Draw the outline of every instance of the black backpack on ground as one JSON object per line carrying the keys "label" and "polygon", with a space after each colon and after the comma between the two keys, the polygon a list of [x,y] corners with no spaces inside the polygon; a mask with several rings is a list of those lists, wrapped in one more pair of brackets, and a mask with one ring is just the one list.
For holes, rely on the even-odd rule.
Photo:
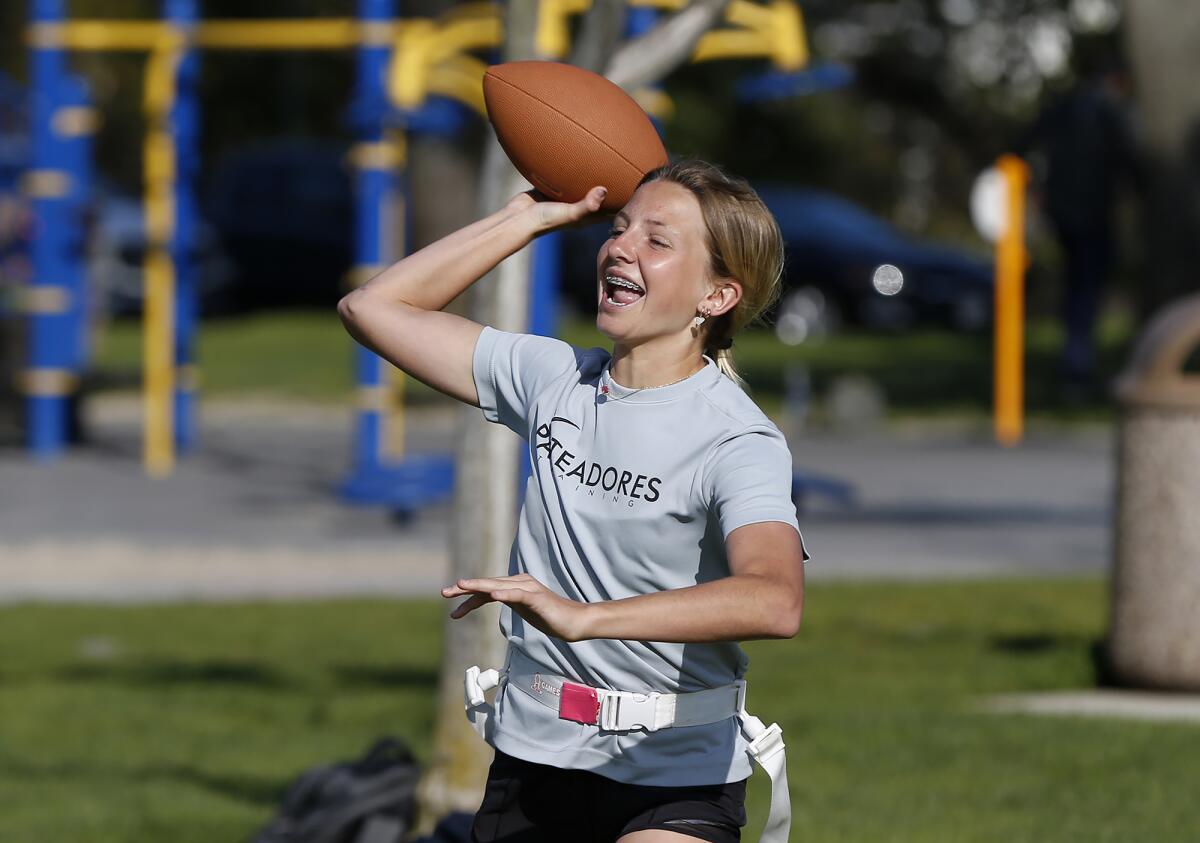
{"label": "black backpack on ground", "polygon": [[318,767],[303,773],[289,785],[278,814],[252,839],[252,843],[400,843],[412,829],[416,806],[416,790],[420,770],[409,748],[397,738],[382,738],[376,742],[360,760]]}

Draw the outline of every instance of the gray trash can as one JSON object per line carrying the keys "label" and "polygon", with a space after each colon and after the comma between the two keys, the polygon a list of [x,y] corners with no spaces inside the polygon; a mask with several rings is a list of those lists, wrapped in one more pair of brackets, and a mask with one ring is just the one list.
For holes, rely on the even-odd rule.
{"label": "gray trash can", "polygon": [[1128,366],[1117,383],[1117,397],[1121,407],[1117,475],[1117,492],[1110,622],[1106,652],[1114,680],[1123,685],[1169,689],[1200,689],[1200,350],[1200,295],[1185,298],[1158,314],[1139,339]]}

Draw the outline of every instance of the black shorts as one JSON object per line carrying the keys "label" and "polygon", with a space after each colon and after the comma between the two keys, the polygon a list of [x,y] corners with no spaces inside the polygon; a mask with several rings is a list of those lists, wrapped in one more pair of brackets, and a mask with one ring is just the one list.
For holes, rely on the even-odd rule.
{"label": "black shorts", "polygon": [[737,843],[746,818],[744,807],[746,780],[714,785],[670,787],[625,784],[589,771],[555,768],[518,759],[496,750],[489,774],[482,803],[473,821],[471,843],[560,843],[566,839],[576,843],[614,843],[624,834],[647,829],[664,829],[715,843]]}

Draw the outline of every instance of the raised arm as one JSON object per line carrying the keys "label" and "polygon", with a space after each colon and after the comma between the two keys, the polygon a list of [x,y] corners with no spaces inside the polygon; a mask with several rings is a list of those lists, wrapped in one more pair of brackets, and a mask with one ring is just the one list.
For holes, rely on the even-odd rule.
{"label": "raised arm", "polygon": [[501,210],[447,236],[394,264],[340,300],[337,311],[349,333],[359,342],[420,381],[456,399],[478,406],[478,397],[472,372],[472,357],[482,326],[468,319],[441,311],[464,290],[541,233],[579,222],[598,210],[604,196],[603,188],[594,188],[583,200],[574,204],[538,201],[530,192],[517,195]]}

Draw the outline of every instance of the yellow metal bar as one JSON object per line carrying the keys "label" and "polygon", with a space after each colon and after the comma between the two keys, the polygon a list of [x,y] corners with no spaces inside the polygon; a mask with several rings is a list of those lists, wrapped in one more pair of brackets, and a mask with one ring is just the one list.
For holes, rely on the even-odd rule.
{"label": "yellow metal bar", "polygon": [[503,4],[479,0],[479,2],[466,2],[453,6],[440,16],[438,20],[443,23],[463,18],[474,17],[503,17]]}
{"label": "yellow metal bar", "polygon": [[144,223],[147,238],[150,243],[164,243],[170,241],[175,225],[175,208],[171,189],[175,177],[176,167],[174,146],[169,136],[159,128],[151,128],[144,139],[143,170],[145,192],[143,205]]}
{"label": "yellow metal bar", "polygon": [[994,424],[997,441],[1004,445],[1014,445],[1021,440],[1023,433],[1024,278],[1027,263],[1024,204],[1029,174],[1028,166],[1017,156],[1005,155],[996,163],[1006,186],[1006,216],[1005,227],[996,249],[994,384],[995,417]]}
{"label": "yellow metal bar", "polygon": [[381,264],[365,264],[353,267],[343,276],[342,281],[343,288],[351,290],[366,284],[369,280],[388,267]]}
{"label": "yellow metal bar", "polygon": [[674,115],[675,109],[674,103],[670,96],[660,89],[654,88],[641,88],[632,93],[633,98],[650,116],[667,123]]}
{"label": "yellow metal bar", "polygon": [[[176,73],[181,54],[174,46],[152,51],[147,63],[143,84],[143,107],[147,120],[143,157],[144,198],[143,202],[147,248],[143,270],[145,288],[143,340],[143,401],[144,423],[143,456],[145,471],[154,476],[166,476],[173,470],[175,461],[174,432],[175,424],[173,399],[175,383],[174,345],[175,269],[167,246],[176,226],[173,190],[176,174],[174,148],[167,130],[167,117],[176,97]],[[181,38],[164,43],[182,44]]]}
{"label": "yellow metal bar", "polygon": [[427,80],[429,72],[428,52],[436,31],[436,23],[426,20],[415,21],[404,31],[393,52],[388,68],[387,88],[389,98],[398,108],[415,109],[421,107],[427,92]]}
{"label": "yellow metal bar", "polygon": [[500,16],[489,18],[469,18],[461,20],[453,20],[437,29],[432,48],[429,55],[431,62],[437,62],[468,50],[499,46],[503,39],[503,23]]}
{"label": "yellow metal bar", "polygon": [[199,23],[195,28],[195,44],[203,48],[234,50],[341,50],[353,48],[363,43],[390,44],[396,40],[401,23],[395,22],[364,26],[360,21],[350,18],[327,18],[323,19],[277,20],[212,20]]}
{"label": "yellow metal bar", "polygon": [[[34,24],[27,29],[27,42],[33,47],[58,47],[75,50],[154,50],[172,46],[189,37],[198,48],[237,50],[346,50],[362,44],[393,44],[407,28],[422,21],[400,21],[364,23],[352,18],[326,18],[322,19],[277,19],[213,20],[199,22],[186,32],[157,21],[77,20],[59,24]],[[758,47],[757,56],[807,52],[803,37],[795,40],[793,33],[804,33],[800,9],[789,0],[777,0],[769,5],[742,0],[733,0],[724,16],[727,23],[753,31],[775,43]],[[434,53],[435,60],[459,51],[498,44],[503,32],[499,5],[475,1],[443,16]],[[540,52],[549,57],[565,56],[570,44],[569,18],[587,11],[592,0],[542,0],[536,37]],[[630,4],[672,11],[685,7],[687,0],[630,0]],[[747,47],[737,47],[730,57],[741,57],[753,54]],[[721,30],[710,35],[728,34]]]}
{"label": "yellow metal bar", "polygon": [[156,21],[77,20],[56,24],[32,24],[26,30],[26,40],[28,45],[35,48],[60,48],[72,50],[145,51],[161,46],[171,35],[173,28],[168,24]]}
{"label": "yellow metal bar", "polygon": [[571,40],[569,24],[569,17],[583,13],[591,6],[591,0],[542,0],[539,6],[537,23],[535,33],[535,45],[538,53],[548,58],[561,58],[567,55]]}
{"label": "yellow metal bar", "polygon": [[[481,81],[486,65],[464,52],[468,50],[498,46],[503,40],[503,23],[499,14],[484,18],[482,11],[478,15],[452,19],[443,25],[430,21],[411,21],[397,45],[388,71],[388,91],[392,102],[400,108],[419,109],[431,92],[459,99],[483,114]],[[471,78],[479,68],[477,78]]]}
{"label": "yellow metal bar", "polygon": [[354,18],[326,18],[322,19],[277,19],[213,20],[199,22],[186,31],[158,21],[76,20],[58,24],[34,24],[27,28],[26,41],[30,46],[44,48],[54,47],[84,51],[146,51],[176,46],[181,39],[190,38],[196,46],[209,49],[244,50],[345,50],[364,44],[390,45],[394,43],[405,23],[400,21],[364,23]]}
{"label": "yellow metal bar", "polygon": [[147,251],[143,272],[145,285],[143,343],[144,368],[143,401],[144,419],[143,456],[145,471],[154,476],[165,476],[173,470],[175,463],[173,393],[174,387],[173,336],[174,269],[167,251],[160,248]]}
{"label": "yellow metal bar", "polygon": [[166,47],[151,52],[144,71],[143,90],[143,109],[147,116],[156,119],[163,119],[173,103],[176,92],[175,82],[177,67],[182,55],[177,49]]}
{"label": "yellow metal bar", "polygon": [[[388,387],[383,417],[384,432],[383,449],[390,456],[398,458],[404,456],[406,431],[404,397],[406,382],[403,371],[385,364],[384,382]],[[407,254],[407,205],[403,190],[391,190],[379,220],[380,227],[379,242],[384,245],[380,255],[388,260],[396,260]],[[406,164],[407,140],[406,133],[401,130],[392,129],[385,132],[385,140],[406,154],[396,165],[396,169],[401,171]]]}
{"label": "yellow metal bar", "polygon": [[398,459],[404,457],[406,446],[406,430],[405,399],[407,380],[404,371],[389,365],[386,369],[388,382],[390,387],[387,403],[387,441],[386,450],[389,456]]}
{"label": "yellow metal bar", "polygon": [[776,0],[768,6],[743,0],[734,0],[728,8],[725,20],[736,28],[715,30],[705,34],[698,42],[691,59],[694,62],[742,58],[768,58],[781,71],[796,71],[807,65],[809,56],[802,14],[798,6],[790,0]]}
{"label": "yellow metal bar", "polygon": [[673,11],[681,9],[687,5],[690,0],[627,0],[627,5],[634,7],[643,7],[656,8],[668,11]]}
{"label": "yellow metal bar", "polygon": [[483,95],[482,80],[487,68],[486,62],[464,54],[448,59],[432,69],[428,81],[428,93],[436,94],[453,98],[469,106],[483,117],[487,117],[486,106]]}
{"label": "yellow metal bar", "polygon": [[404,165],[407,157],[407,152],[403,135],[396,139],[391,139],[370,143],[359,143],[352,147],[349,153],[349,163],[357,169],[393,170]]}
{"label": "yellow metal bar", "polygon": [[796,71],[808,65],[810,60],[806,28],[802,10],[798,4],[789,0],[777,0],[772,5],[773,20],[771,32],[773,33],[771,57],[777,68],[784,71]]}
{"label": "yellow metal bar", "polygon": [[740,58],[761,58],[766,55],[769,44],[760,33],[744,30],[716,30],[706,34],[698,41],[691,58],[691,62],[696,62]]}
{"label": "yellow metal bar", "polygon": [[769,6],[744,0],[732,0],[726,8],[724,19],[727,24],[753,29],[762,30],[774,23],[774,14],[773,5]]}

